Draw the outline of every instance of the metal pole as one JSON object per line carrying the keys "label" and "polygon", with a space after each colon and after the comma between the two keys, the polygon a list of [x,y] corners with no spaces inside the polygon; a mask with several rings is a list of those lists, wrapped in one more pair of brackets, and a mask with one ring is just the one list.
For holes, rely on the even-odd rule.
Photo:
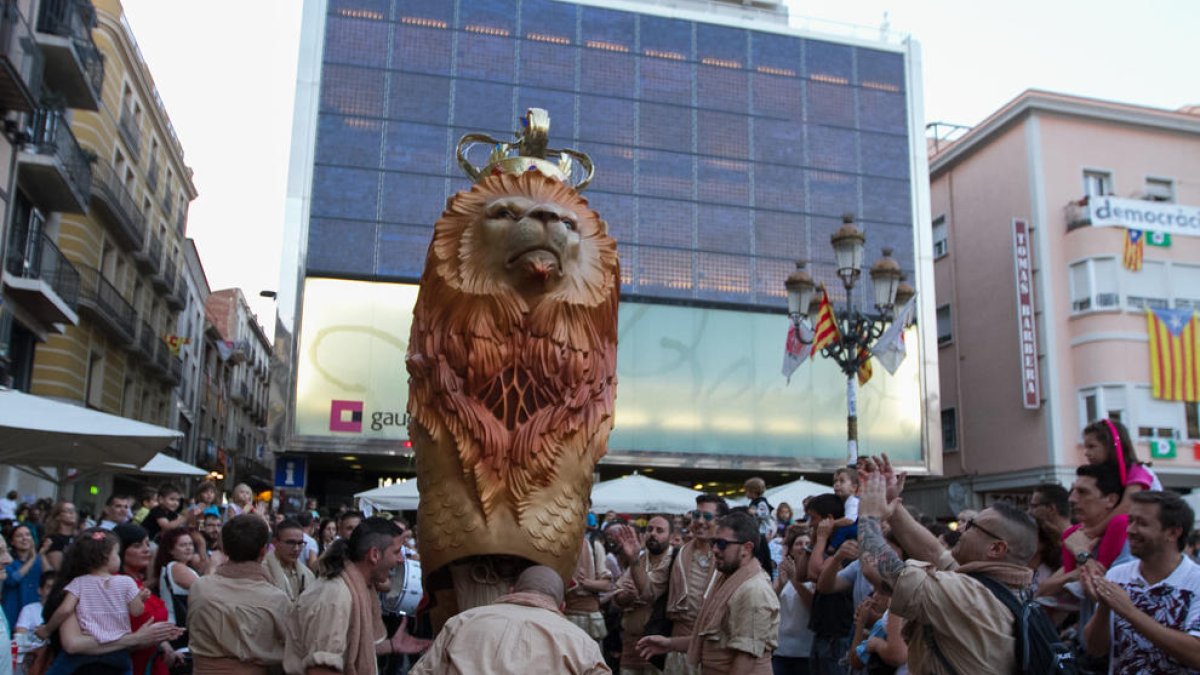
{"label": "metal pole", "polygon": [[847,377],[847,401],[848,405],[847,434],[848,467],[852,468],[856,467],[858,458],[857,437],[857,373],[850,373]]}

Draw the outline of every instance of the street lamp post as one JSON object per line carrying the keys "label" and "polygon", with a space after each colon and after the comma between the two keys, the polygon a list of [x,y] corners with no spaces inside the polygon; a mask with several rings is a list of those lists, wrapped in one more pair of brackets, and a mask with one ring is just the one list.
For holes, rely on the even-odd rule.
{"label": "street lamp post", "polygon": [[[914,294],[913,288],[902,280],[903,274],[899,265],[892,257],[890,248],[883,248],[883,256],[872,265],[869,272],[872,284],[875,312],[863,311],[854,302],[853,288],[860,277],[866,236],[855,226],[852,215],[843,215],[843,224],[831,237],[839,277],[846,291],[846,301],[842,308],[832,308],[838,335],[820,351],[823,355],[835,361],[847,379],[847,453],[849,466],[855,467],[858,458],[857,407],[857,379],[863,365],[870,357],[870,350],[894,317],[896,307],[903,306]],[[785,281],[789,315],[799,339],[806,344],[812,344],[814,331],[817,327],[820,302],[813,279],[804,269],[806,261],[797,261],[797,268]]]}

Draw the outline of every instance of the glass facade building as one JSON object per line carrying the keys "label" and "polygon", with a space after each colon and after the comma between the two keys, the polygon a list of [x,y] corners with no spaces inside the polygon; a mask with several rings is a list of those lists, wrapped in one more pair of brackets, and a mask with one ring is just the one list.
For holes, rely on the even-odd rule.
{"label": "glass facade building", "polygon": [[[868,237],[868,262],[885,246],[920,288],[915,232],[924,163],[912,159],[924,140],[914,138],[911,46],[812,36],[777,24],[734,21],[629,2],[601,6],[556,0],[310,0],[319,10],[319,84],[314,84],[307,167],[312,176],[299,230],[299,280],[316,277],[405,284],[418,281],[435,221],[449,196],[470,185],[453,158],[458,138],[475,131],[510,139],[519,118],[530,106],[549,110],[551,147],[573,147],[592,156],[597,178],[584,194],[605,220],[619,245],[622,269],[622,320],[639,305],[682,305],[693,319],[646,310],[672,323],[723,326],[704,339],[737,338],[738,312],[754,312],[753,326],[771,316],[779,332],[764,340],[778,348],[748,358],[771,366],[737,385],[755,392],[748,409],[760,410],[763,397],[780,393],[781,406],[796,408],[814,390],[842,391],[841,376],[822,363],[808,382],[784,392],[778,365],[786,330],[784,280],[800,257],[836,301],[843,293],[828,239],[850,212]],[[921,462],[924,377],[915,366],[907,384],[889,395],[906,403],[900,453]],[[636,377],[619,370],[617,442],[622,438],[622,422],[642,414],[621,404],[636,398]],[[844,417],[834,397],[824,405],[842,421],[829,436],[828,457],[844,455]],[[623,343],[620,363],[646,368],[658,358],[647,352],[627,357]],[[667,444],[658,450],[686,454],[704,443]],[[797,445],[793,434],[766,455],[782,455]],[[621,339],[652,349],[651,332]],[[756,420],[748,444],[762,446]],[[871,290],[863,278],[861,300]],[[295,311],[304,307],[300,287]]]}
{"label": "glass facade building", "polygon": [[419,278],[432,226],[448,196],[469,185],[454,161],[453,148],[463,134],[482,131],[507,139],[525,108],[542,107],[551,113],[551,144],[579,148],[593,157],[598,175],[587,195],[620,243],[625,296],[777,307],[784,305],[782,284],[797,257],[813,260],[818,278],[834,281],[830,241],[843,213],[854,213],[877,256],[881,246],[892,247],[903,268],[913,272],[913,246],[905,54],[794,36],[547,0],[333,0],[328,4],[307,262],[309,274],[407,281]]}

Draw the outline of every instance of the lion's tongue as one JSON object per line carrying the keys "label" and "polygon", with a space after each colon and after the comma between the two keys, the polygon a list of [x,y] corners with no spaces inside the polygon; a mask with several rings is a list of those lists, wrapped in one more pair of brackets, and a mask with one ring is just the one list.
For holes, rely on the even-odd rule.
{"label": "lion's tongue", "polygon": [[557,260],[550,252],[542,250],[536,250],[528,253],[523,256],[521,262],[527,274],[531,277],[537,280],[542,281],[548,280],[557,269],[558,265]]}

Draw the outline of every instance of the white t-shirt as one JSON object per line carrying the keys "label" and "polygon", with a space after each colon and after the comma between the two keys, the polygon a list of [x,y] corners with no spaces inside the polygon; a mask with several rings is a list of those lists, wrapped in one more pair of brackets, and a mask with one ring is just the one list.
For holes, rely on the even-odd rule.
{"label": "white t-shirt", "polygon": [[853,606],[857,607],[875,590],[861,570],[860,561],[856,559],[840,570],[837,574],[839,578],[852,584]]}
{"label": "white t-shirt", "polygon": [[304,545],[303,546],[299,558],[300,561],[307,564],[310,559],[319,555],[319,549],[317,541],[311,536],[306,533],[302,533]]}
{"label": "white t-shirt", "polygon": [[[1165,627],[1184,632],[1200,638],[1200,566],[1184,555],[1180,563],[1168,577],[1153,585],[1149,585],[1140,573],[1140,561],[1136,560],[1113,566],[1106,574],[1107,579],[1123,587],[1137,608]],[[1134,630],[1128,621],[1113,612],[1110,616],[1110,673],[1143,673],[1150,675],[1191,672],[1138,632]]]}
{"label": "white t-shirt", "polygon": [[859,497],[855,495],[849,495],[844,502],[844,518],[854,521],[856,521],[858,517],[859,503]]}
{"label": "white t-shirt", "polygon": [[[804,604],[790,580],[779,594],[780,611],[779,622],[778,646],[775,651],[775,655],[797,658],[809,658],[812,649],[813,633],[808,626],[810,618],[810,609]],[[811,593],[815,588],[815,583],[805,581],[804,585]]]}
{"label": "white t-shirt", "polygon": [[16,501],[5,498],[0,498],[0,520],[14,520],[16,517],[16,510],[18,505]]}
{"label": "white t-shirt", "polygon": [[43,604],[40,602],[33,602],[24,606],[20,612],[14,630],[19,629],[26,629],[30,635],[31,643],[30,649],[35,649],[46,643],[36,638],[34,634],[35,629],[43,623]]}

